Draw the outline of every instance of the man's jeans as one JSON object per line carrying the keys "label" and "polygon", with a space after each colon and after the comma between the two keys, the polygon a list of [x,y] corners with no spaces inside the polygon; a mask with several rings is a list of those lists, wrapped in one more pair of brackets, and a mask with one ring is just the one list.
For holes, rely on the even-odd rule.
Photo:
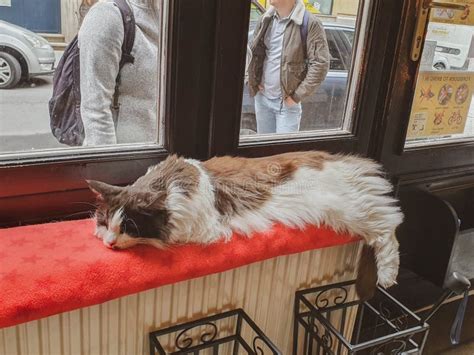
{"label": "man's jeans", "polygon": [[280,99],[270,99],[266,97],[260,92],[255,96],[255,107],[257,127],[257,133],[261,134],[268,133],[290,133],[299,131],[302,110],[300,102],[288,108],[285,103]]}

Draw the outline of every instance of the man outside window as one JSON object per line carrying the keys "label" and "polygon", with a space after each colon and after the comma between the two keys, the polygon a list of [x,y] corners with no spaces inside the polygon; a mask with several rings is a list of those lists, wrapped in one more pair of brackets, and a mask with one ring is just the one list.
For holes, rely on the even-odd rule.
{"label": "man outside window", "polygon": [[[301,119],[301,100],[312,94],[325,78],[329,68],[329,52],[325,32],[321,22],[313,15],[306,11],[305,6],[302,0],[270,0],[271,6],[260,19],[255,29],[251,48],[251,58],[248,64],[247,73],[250,96],[255,97],[255,108],[257,124],[257,133],[289,133],[298,131]],[[304,44],[304,36],[307,36]]]}

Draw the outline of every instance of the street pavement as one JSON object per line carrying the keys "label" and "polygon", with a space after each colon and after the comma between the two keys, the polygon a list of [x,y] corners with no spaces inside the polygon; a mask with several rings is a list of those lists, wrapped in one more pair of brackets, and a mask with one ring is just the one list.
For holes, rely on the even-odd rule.
{"label": "street pavement", "polygon": [[[50,130],[49,121],[48,102],[52,94],[52,76],[42,76],[33,78],[28,82],[21,83],[18,87],[8,90],[0,90],[0,154],[9,152],[22,151],[29,151],[51,148],[66,147],[57,142]],[[56,54],[56,66],[62,53],[58,51]]]}

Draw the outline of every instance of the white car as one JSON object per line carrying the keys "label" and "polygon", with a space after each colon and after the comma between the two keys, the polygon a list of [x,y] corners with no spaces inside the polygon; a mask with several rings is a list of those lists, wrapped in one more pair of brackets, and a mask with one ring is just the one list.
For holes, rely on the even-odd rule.
{"label": "white car", "polygon": [[467,66],[469,55],[469,53],[474,36],[474,30],[473,26],[454,24],[433,22],[428,25],[427,40],[436,42],[436,46],[433,61],[433,68],[437,70],[461,70]]}
{"label": "white car", "polygon": [[45,75],[50,75],[54,73],[55,55],[52,46],[42,37],[28,30],[16,25],[0,20],[0,89],[8,89],[13,88],[18,84],[21,79],[28,79],[34,76]]}

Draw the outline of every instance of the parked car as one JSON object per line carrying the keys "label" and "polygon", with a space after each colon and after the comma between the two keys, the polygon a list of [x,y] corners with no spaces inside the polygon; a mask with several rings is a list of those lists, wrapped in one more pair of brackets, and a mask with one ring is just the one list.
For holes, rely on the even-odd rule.
{"label": "parked car", "polygon": [[437,70],[466,70],[468,65],[470,48],[474,38],[474,30],[473,26],[454,24],[429,22],[426,39],[432,41],[436,41],[436,47],[433,62],[433,68]]}
{"label": "parked car", "polygon": [[[352,56],[352,48],[355,30],[353,26],[342,25],[337,23],[323,22],[327,37],[330,54],[330,69],[325,80],[312,96],[302,101],[302,116],[300,130],[321,130],[338,128],[342,126],[348,83],[348,73],[350,68]],[[250,97],[247,85],[244,85],[241,124],[241,134],[243,135],[256,133],[256,124],[254,102],[253,98]],[[254,15],[258,11],[260,17],[266,10],[256,0],[252,0],[251,9],[249,42],[253,36],[253,30],[259,17]]]}
{"label": "parked car", "polygon": [[28,79],[34,76],[54,74],[54,69],[55,57],[53,48],[44,38],[28,30],[16,25],[0,20],[0,89],[9,89],[15,87],[21,79]]}

